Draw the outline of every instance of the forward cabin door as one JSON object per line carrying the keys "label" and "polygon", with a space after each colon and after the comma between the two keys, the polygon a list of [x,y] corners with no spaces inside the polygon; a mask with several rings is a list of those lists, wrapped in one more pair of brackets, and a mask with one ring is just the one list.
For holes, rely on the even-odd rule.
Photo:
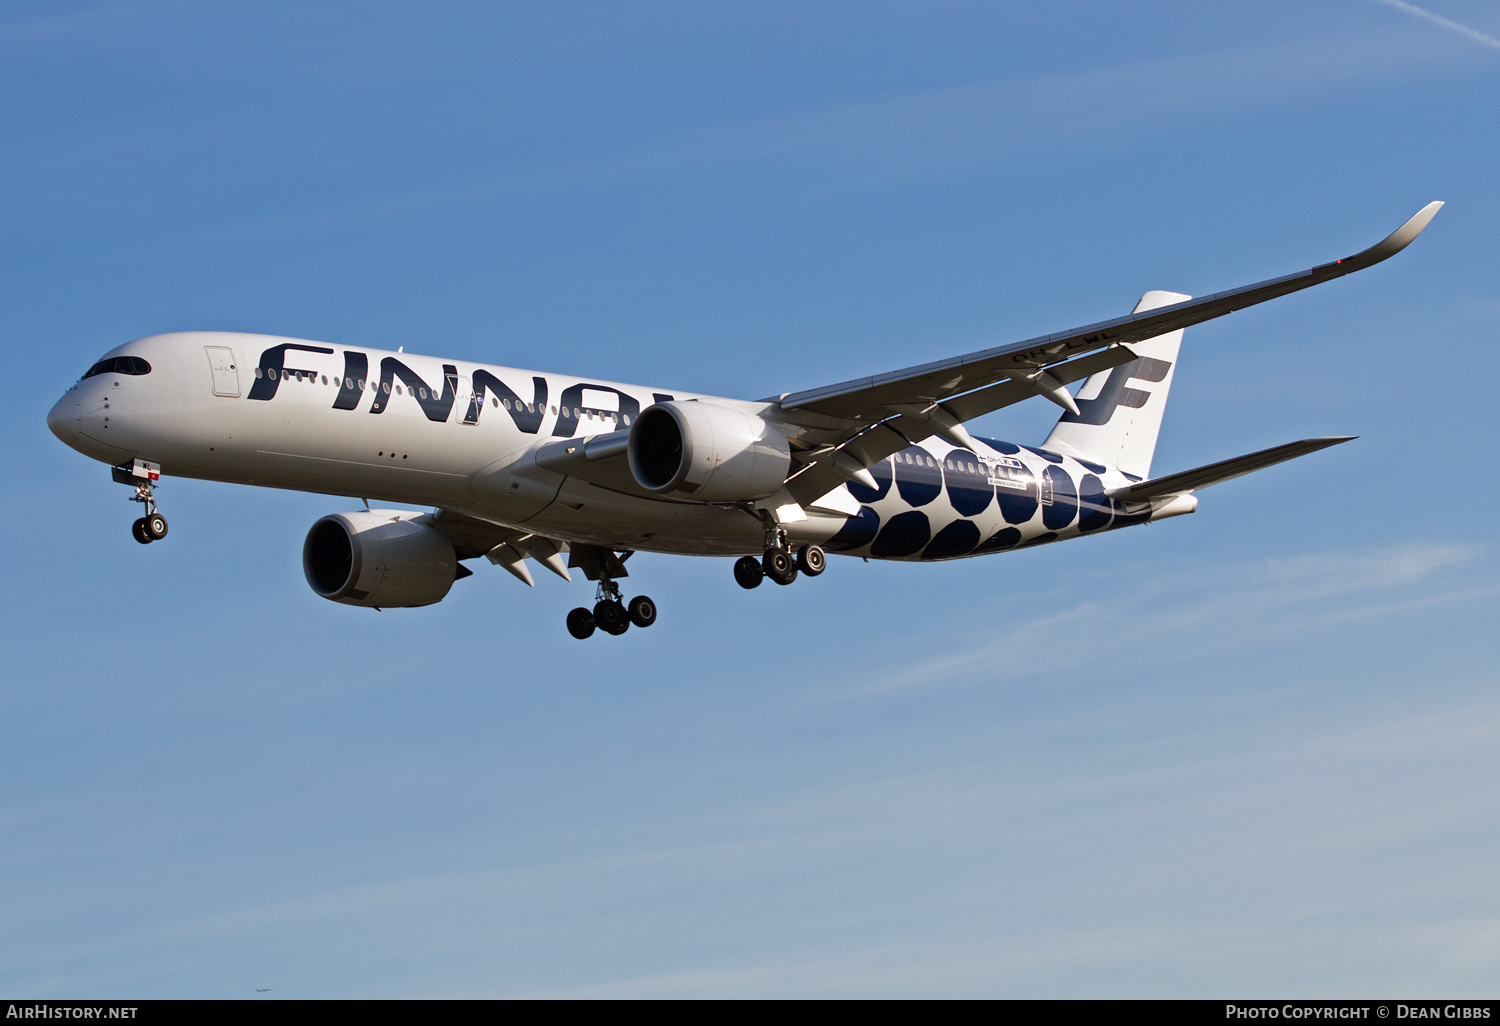
{"label": "forward cabin door", "polygon": [[232,351],[226,347],[206,346],[205,349],[212,369],[213,395],[238,398],[240,391],[237,372]]}

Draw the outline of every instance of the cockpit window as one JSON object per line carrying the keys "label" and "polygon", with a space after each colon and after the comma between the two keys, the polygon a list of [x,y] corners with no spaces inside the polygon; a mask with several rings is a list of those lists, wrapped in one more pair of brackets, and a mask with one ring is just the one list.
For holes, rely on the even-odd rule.
{"label": "cockpit window", "polygon": [[106,373],[117,373],[136,376],[149,374],[151,370],[150,364],[142,358],[129,356],[122,356],[101,361],[90,368],[83,377],[87,378]]}

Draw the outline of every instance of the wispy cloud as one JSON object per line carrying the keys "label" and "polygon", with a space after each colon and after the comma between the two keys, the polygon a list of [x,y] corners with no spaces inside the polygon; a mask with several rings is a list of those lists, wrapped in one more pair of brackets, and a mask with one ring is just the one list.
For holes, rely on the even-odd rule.
{"label": "wispy cloud", "polygon": [[1020,621],[982,646],[937,660],[901,668],[876,681],[862,683],[849,697],[910,688],[961,686],[982,678],[1014,680],[1106,659],[1130,658],[1173,662],[1253,647],[1266,641],[1341,624],[1378,618],[1500,591],[1500,587],[1444,579],[1444,573],[1472,562],[1481,555],[1478,547],[1414,544],[1387,551],[1313,554],[1220,568],[1210,573],[1195,570],[1164,574],[1131,586],[1129,592],[1079,604],[1044,617]]}
{"label": "wispy cloud", "polygon": [[1500,49],[1500,40],[1418,6],[1399,0],[1376,0],[1374,1],[1400,10],[1460,34],[1473,40],[1496,49]]}
{"label": "wispy cloud", "polygon": [[837,187],[1002,164],[1020,153],[1042,148],[1075,159],[1219,118],[1390,81],[1394,76],[1426,73],[1451,66],[1451,54],[1413,44],[1406,34],[1392,33],[1354,39],[1302,39],[1271,47],[1254,47],[901,95],[640,139],[631,147],[564,160],[524,163],[465,182],[359,200],[341,206],[228,229],[215,239],[288,234],[403,216],[462,203],[581,190],[632,178],[669,177],[691,170],[698,182],[705,170],[722,167],[825,177]]}

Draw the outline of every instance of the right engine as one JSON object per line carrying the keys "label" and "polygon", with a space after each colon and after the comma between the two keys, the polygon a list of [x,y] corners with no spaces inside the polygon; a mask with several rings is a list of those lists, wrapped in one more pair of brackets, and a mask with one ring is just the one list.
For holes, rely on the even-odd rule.
{"label": "right engine", "polygon": [[654,405],[641,412],[629,430],[628,455],[631,472],[640,486],[655,493],[702,502],[734,502],[766,498],[781,490],[790,470],[790,448],[786,436],[775,426],[756,416],[736,409],[700,401],[669,401]]}
{"label": "right engine", "polygon": [[316,593],[333,601],[364,607],[413,607],[433,604],[445,598],[459,571],[454,546],[445,536],[424,523],[421,514],[388,509],[327,515],[314,524],[304,543],[303,562],[306,579]]}

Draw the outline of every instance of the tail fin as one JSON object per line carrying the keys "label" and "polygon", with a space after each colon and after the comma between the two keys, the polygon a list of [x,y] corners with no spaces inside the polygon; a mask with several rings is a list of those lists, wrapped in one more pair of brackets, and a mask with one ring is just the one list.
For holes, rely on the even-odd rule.
{"label": "tail fin", "polygon": [[[1075,398],[1080,414],[1064,413],[1044,443],[1046,449],[1116,467],[1125,473],[1141,479],[1149,477],[1150,468],[1183,334],[1181,329],[1129,346],[1139,358],[1090,376]],[[1190,296],[1164,291],[1147,291],[1133,311],[1138,313],[1185,301]]]}

